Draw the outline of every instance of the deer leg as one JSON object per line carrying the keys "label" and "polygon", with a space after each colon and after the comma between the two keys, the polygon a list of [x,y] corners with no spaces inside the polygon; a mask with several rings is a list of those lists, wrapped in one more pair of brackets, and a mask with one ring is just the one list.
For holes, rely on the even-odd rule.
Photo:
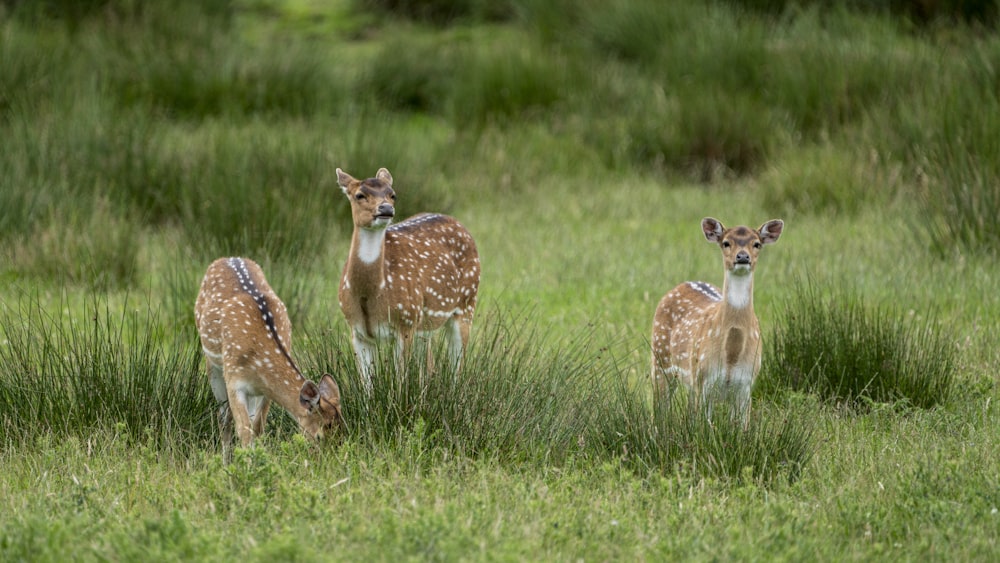
{"label": "deer leg", "polygon": [[752,387],[754,376],[754,368],[741,364],[737,364],[730,369],[730,390],[729,397],[733,402],[733,418],[739,417],[745,430],[748,427]]}
{"label": "deer leg", "polygon": [[695,393],[695,404],[703,410],[710,425],[711,425],[712,417],[713,404],[716,398],[714,395],[715,387],[714,381],[710,378],[706,377],[698,393]]}
{"label": "deer leg", "polygon": [[240,440],[242,447],[248,447],[252,442],[254,436],[253,431],[251,417],[248,411],[248,399],[245,393],[229,390],[229,406],[236,432]]}
{"label": "deer leg", "polygon": [[742,426],[745,431],[748,428],[751,405],[751,387],[748,385],[741,385],[735,393],[736,397],[736,414],[741,417]]}
{"label": "deer leg", "polygon": [[228,400],[221,403],[218,412],[218,421],[219,425],[223,459],[225,463],[231,462],[233,431],[233,419]]}
{"label": "deer leg", "polygon": [[450,365],[453,372],[457,374],[460,368],[471,333],[471,320],[464,316],[454,316],[449,319],[446,330],[447,348]]}
{"label": "deer leg", "polygon": [[231,457],[231,447],[233,436],[233,419],[229,403],[229,398],[224,378],[222,365],[214,362],[206,349],[206,368],[208,373],[210,385],[214,395],[219,404],[219,408],[217,413],[223,457],[227,464]]}
{"label": "deer leg", "polygon": [[401,382],[406,373],[407,363],[410,357],[414,343],[415,332],[411,330],[401,330],[396,334],[394,352],[395,368],[396,374]]}
{"label": "deer leg", "polygon": [[679,368],[669,366],[670,362],[669,358],[665,360],[659,359],[654,351],[652,356],[651,367],[651,379],[654,391],[654,396],[660,396],[671,393],[679,376]]}
{"label": "deer leg", "polygon": [[435,369],[432,340],[429,335],[420,339],[420,345],[425,348],[426,361],[425,362],[425,370],[427,375],[434,375]]}
{"label": "deer leg", "polygon": [[358,367],[366,394],[371,396],[372,390],[372,374],[374,370],[375,354],[376,350],[375,345],[362,337],[356,329],[353,333],[352,342]]}
{"label": "deer leg", "polygon": [[265,427],[267,415],[268,414],[271,401],[265,397],[259,397],[254,401],[259,401],[259,406],[252,418],[252,429],[254,437],[262,435]]}

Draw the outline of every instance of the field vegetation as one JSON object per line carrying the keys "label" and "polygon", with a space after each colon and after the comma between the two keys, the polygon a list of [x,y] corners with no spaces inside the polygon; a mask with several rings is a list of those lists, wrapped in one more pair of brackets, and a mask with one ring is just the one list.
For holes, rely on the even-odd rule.
{"label": "field vegetation", "polygon": [[[846,560],[988,560],[1000,550],[1000,390],[997,385],[1000,280],[1000,49],[996,2],[469,0],[185,0],[178,2],[0,0],[0,559],[6,561],[123,560]],[[378,369],[374,393],[365,396],[336,296],[351,233],[350,207],[337,185],[335,167],[366,178],[383,165],[393,173],[402,216],[431,209],[456,216],[476,239],[484,268],[474,338],[462,372],[425,375],[413,364],[404,379]],[[333,373],[343,393],[347,430],[333,442],[309,444],[287,414],[273,410],[266,435],[225,465],[192,313],[199,282],[212,259],[238,254],[258,260],[291,313],[296,356],[307,375]],[[648,333],[658,298],[682,280],[722,281],[718,249],[705,242],[698,225],[703,216],[755,227],[774,217],[787,222],[780,242],[763,250],[755,280],[755,303],[765,343],[748,427],[719,416],[712,425],[676,402],[652,406]]]}

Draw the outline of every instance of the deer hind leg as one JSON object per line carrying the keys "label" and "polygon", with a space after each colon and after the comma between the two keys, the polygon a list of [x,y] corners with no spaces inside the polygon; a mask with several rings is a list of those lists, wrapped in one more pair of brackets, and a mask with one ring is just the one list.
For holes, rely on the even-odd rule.
{"label": "deer hind leg", "polygon": [[457,374],[461,366],[465,351],[468,345],[471,333],[472,321],[469,317],[455,315],[448,320],[445,327],[445,335],[447,343],[447,349],[450,367],[453,372]]}
{"label": "deer hind leg", "polygon": [[669,373],[670,371],[667,367],[670,363],[669,359],[661,359],[654,351],[651,360],[651,380],[655,396],[661,396],[669,392],[672,389],[671,380],[676,378]]}
{"label": "deer hind leg", "polygon": [[655,405],[668,406],[672,407],[677,391],[682,386],[688,387],[687,392],[687,397],[689,408],[693,408],[698,402],[698,388],[689,384],[690,373],[682,367],[673,364],[669,357],[661,357],[654,352],[652,359],[651,375]]}

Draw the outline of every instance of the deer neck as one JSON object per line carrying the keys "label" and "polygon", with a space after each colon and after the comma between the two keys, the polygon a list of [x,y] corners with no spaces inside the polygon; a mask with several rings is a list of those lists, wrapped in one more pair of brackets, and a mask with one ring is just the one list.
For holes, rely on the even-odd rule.
{"label": "deer neck", "polygon": [[259,380],[264,387],[261,391],[270,399],[278,404],[300,422],[308,415],[308,411],[301,405],[299,398],[301,389],[307,380],[282,344],[279,337],[275,334],[278,343],[278,347],[283,357],[277,360],[277,364],[270,372],[272,376],[263,378],[258,371]]}
{"label": "deer neck", "polygon": [[720,314],[724,320],[738,321],[744,318],[752,318],[754,314],[753,307],[753,273],[740,274],[726,272],[723,288],[723,302],[720,308]]}
{"label": "deer neck", "polygon": [[374,295],[385,286],[385,276],[384,257],[386,228],[370,229],[357,227],[354,232],[348,265],[347,278],[352,290],[364,296]]}
{"label": "deer neck", "polygon": [[718,305],[714,325],[716,334],[719,338],[719,357],[725,366],[734,367],[743,361],[748,350],[752,350],[757,337],[757,321],[753,310],[752,293],[752,273],[731,275],[727,273],[723,288],[723,299]]}
{"label": "deer neck", "polygon": [[304,421],[308,413],[307,409],[299,402],[300,391],[303,385],[306,381],[305,377],[297,373],[293,374],[287,374],[283,381],[278,381],[274,382],[276,388],[271,389],[272,400],[277,403],[296,419],[300,424]]}

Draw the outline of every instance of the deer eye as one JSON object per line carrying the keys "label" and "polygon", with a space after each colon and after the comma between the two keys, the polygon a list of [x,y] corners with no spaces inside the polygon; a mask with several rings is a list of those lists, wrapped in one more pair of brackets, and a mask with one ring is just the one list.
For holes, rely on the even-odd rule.
{"label": "deer eye", "polygon": [[762,246],[761,242],[757,241],[758,242],[754,242],[753,247],[756,249],[760,249]]}
{"label": "deer eye", "polygon": [[360,192],[359,192],[355,194],[355,199],[360,201],[366,199],[366,195],[364,193]]}
{"label": "deer eye", "polygon": [[725,248],[729,248],[731,245],[730,241],[726,240],[727,241],[723,241],[722,246]]}

